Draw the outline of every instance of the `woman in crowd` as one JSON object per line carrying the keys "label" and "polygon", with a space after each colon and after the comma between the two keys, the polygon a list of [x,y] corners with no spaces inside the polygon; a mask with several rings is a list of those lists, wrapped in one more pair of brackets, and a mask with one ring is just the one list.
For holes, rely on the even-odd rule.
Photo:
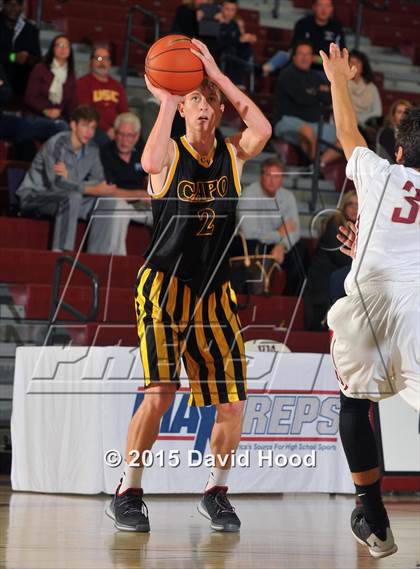
{"label": "woman in crowd", "polygon": [[71,43],[68,37],[64,35],[59,35],[54,38],[43,61],[37,64],[31,73],[25,95],[25,103],[28,117],[32,120],[36,133],[36,139],[45,140],[57,133],[68,128],[68,122],[75,105],[76,81],[74,70],[74,58]]}
{"label": "woman in crowd", "polygon": [[[356,73],[352,81],[347,82],[352,101],[357,117],[359,129],[364,137],[368,142],[370,147],[374,147],[376,138],[377,128],[379,126],[382,113],[382,103],[378,89],[374,83],[374,75],[368,58],[363,52],[356,50],[352,50],[349,55],[349,60],[350,66],[356,68]],[[321,168],[339,158],[340,154],[334,148],[328,148],[322,156]],[[340,144],[337,142],[337,147],[341,148]]]}
{"label": "woman in crowd", "polygon": [[384,127],[379,131],[377,141],[377,146],[376,150],[377,154],[395,164],[395,137],[397,128],[406,111],[412,107],[412,104],[407,100],[403,99],[399,99],[394,101],[386,118]]}
{"label": "woman in crowd", "polygon": [[305,293],[305,327],[309,330],[320,330],[324,327],[322,323],[331,304],[330,291],[330,278],[335,271],[351,264],[351,259],[339,251],[340,243],[336,237],[340,225],[347,227],[349,221],[356,223],[358,208],[357,196],[355,191],[349,191],[344,195],[340,206],[335,213],[326,221],[308,273],[308,281]]}
{"label": "woman in crowd", "polygon": [[351,50],[349,58],[350,67],[356,67],[356,74],[352,81],[349,82],[349,88],[350,94],[357,117],[359,126],[363,131],[368,125],[368,123],[382,116],[382,104],[379,92],[374,82],[374,75],[368,58],[364,53],[357,50]]}

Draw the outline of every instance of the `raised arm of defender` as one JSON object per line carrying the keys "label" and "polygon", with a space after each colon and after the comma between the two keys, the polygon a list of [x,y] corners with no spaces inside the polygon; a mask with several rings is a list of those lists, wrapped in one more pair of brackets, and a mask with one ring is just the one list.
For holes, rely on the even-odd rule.
{"label": "raised arm of defender", "polygon": [[237,148],[237,156],[239,160],[247,160],[259,154],[263,149],[270,137],[272,129],[270,123],[261,111],[249,97],[234,85],[226,75],[220,70],[205,44],[197,39],[193,39],[192,43],[198,48],[192,52],[199,57],[203,63],[206,73],[209,78],[221,91],[232,104],[235,108],[247,127],[244,131],[229,137],[230,142]]}
{"label": "raised arm of defender", "polygon": [[336,44],[331,43],[329,57],[323,50],[319,51],[323,61],[324,70],[331,84],[331,92],[333,104],[333,108],[337,137],[341,144],[347,160],[351,157],[354,148],[360,146],[367,147],[366,141],[360,133],[355,112],[353,107],[348,88],[348,81],[354,77],[356,70],[349,67],[349,55],[347,49],[340,50]]}

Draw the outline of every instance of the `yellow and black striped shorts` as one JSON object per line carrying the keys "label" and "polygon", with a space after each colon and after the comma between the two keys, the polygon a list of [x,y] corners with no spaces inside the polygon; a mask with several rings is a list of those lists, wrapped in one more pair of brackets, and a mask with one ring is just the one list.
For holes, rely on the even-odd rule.
{"label": "yellow and black striped shorts", "polygon": [[196,406],[233,402],[246,399],[246,364],[243,340],[237,310],[236,296],[228,281],[209,294],[201,297],[195,296],[189,286],[179,279],[148,267],[143,267],[139,272],[135,302],[139,342],[146,386],[156,382],[175,382],[179,388],[182,358],[189,379],[190,391],[189,405]]}

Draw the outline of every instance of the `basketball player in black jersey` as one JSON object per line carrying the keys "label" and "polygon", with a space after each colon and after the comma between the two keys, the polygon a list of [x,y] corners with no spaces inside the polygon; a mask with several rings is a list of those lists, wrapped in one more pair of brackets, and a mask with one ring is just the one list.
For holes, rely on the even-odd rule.
{"label": "basketball player in black jersey", "polygon": [[[230,460],[225,463],[217,457],[226,457],[236,450],[241,436],[243,406],[246,399],[246,365],[235,294],[230,286],[228,271],[228,251],[235,232],[235,212],[241,190],[240,179],[244,162],[260,153],[271,135],[271,126],[257,106],[222,73],[205,45],[195,39],[193,52],[202,60],[207,77],[199,88],[182,98],[154,87],[146,80],[149,89],[160,101],[160,111],[147,142],[141,159],[143,167],[149,174],[149,192],[152,197],[154,232],[145,265],[139,270],[136,303],[139,342],[146,386],[144,399],[132,419],[129,428],[123,478],[106,512],[120,530],[147,532],[150,527],[141,487],[142,465],[129,466],[134,448],[139,454],[151,448],[158,436],[161,418],[172,403],[179,384],[180,360],[184,362],[190,384],[189,404],[194,406],[215,405],[217,410],[210,444],[217,466],[212,470],[198,510],[210,520],[212,529],[222,531],[239,531],[240,521],[226,495]],[[223,112],[222,93],[237,110],[247,128],[228,139],[216,136],[215,132]],[[172,124],[177,111],[186,119],[186,135],[176,139],[170,138]]]}

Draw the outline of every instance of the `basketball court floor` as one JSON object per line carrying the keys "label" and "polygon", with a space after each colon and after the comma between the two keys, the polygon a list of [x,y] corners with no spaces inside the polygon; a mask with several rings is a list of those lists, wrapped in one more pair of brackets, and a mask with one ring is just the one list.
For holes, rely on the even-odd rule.
{"label": "basketball court floor", "polygon": [[108,499],[106,495],[92,496],[44,494],[12,492],[8,481],[4,476],[0,483],[0,569],[252,569],[357,569],[380,568],[415,569],[420,567],[420,504],[418,498],[388,498],[387,503],[395,537],[399,547],[397,554],[376,562],[351,536],[348,521],[355,501],[351,496],[310,494],[231,496],[242,521],[242,531],[237,534],[222,534],[211,531],[207,521],[196,510],[197,496],[147,496],[152,531],[149,535],[115,531],[112,521],[103,514]]}

